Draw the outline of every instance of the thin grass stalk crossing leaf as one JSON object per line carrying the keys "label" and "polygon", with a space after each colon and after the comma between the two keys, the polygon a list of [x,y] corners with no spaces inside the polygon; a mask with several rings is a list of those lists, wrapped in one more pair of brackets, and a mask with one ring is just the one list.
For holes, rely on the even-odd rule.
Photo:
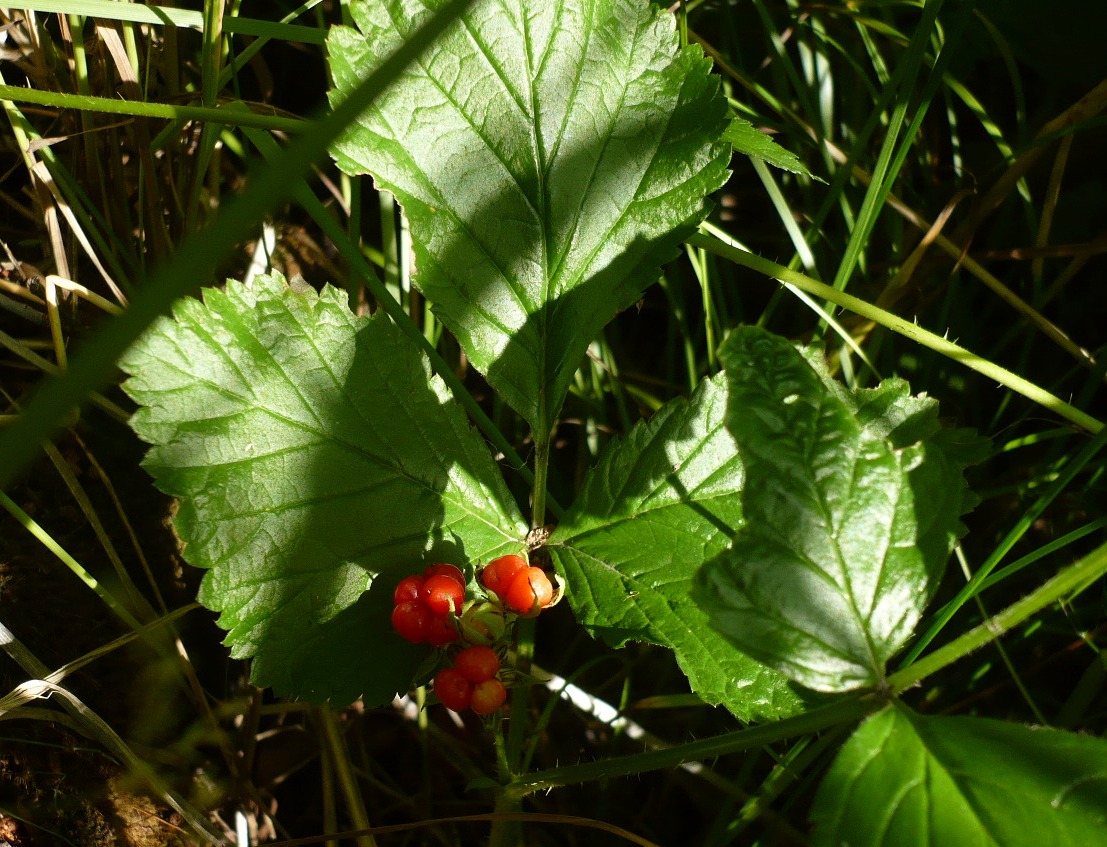
{"label": "thin grass stalk crossing leaf", "polygon": [[697,233],[687,239],[688,244],[698,247],[802,290],[868,319],[982,374],[1094,434],[1099,433],[1104,426],[1101,421],[1042,388],[1037,384],[936,334],[856,297],[836,290],[812,278],[733,246],[705,233]]}
{"label": "thin grass stalk crossing leaf", "polygon": [[[372,173],[378,186],[397,195],[410,221],[417,268],[416,281],[475,366],[539,434],[548,433],[588,344],[616,312],[633,304],[658,275],[658,265],[676,255],[676,244],[706,213],[705,195],[722,185],[731,148],[720,139],[726,127],[726,105],[699,47],[679,49],[672,16],[636,0],[564,0],[515,4],[479,0],[425,60],[412,67],[333,149],[338,164],[349,173]],[[434,1],[355,2],[349,7],[357,28],[335,28],[328,40],[338,97],[357,83],[437,5]]]}

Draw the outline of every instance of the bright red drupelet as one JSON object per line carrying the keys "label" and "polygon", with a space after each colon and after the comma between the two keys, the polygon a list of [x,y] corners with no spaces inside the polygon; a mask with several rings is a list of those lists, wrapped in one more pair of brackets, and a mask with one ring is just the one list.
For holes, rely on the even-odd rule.
{"label": "bright red drupelet", "polygon": [[432,616],[425,606],[420,602],[402,602],[395,606],[391,615],[391,622],[394,629],[406,640],[412,643],[424,643],[428,641]]}
{"label": "bright red drupelet", "polygon": [[421,591],[421,598],[430,611],[436,614],[443,615],[451,611],[457,614],[461,613],[464,600],[465,589],[463,584],[451,576],[443,574],[437,574],[431,576],[424,581]]}
{"label": "bright red drupelet", "polygon": [[469,705],[473,712],[482,716],[492,715],[505,701],[507,696],[507,690],[501,681],[495,678],[490,678],[474,685],[470,697]]}
{"label": "bright red drupelet", "polygon": [[400,581],[394,591],[393,600],[394,604],[398,605],[405,602],[420,602],[420,594],[424,580],[423,576],[415,575],[407,577]]}
{"label": "bright red drupelet", "polygon": [[500,668],[500,661],[496,652],[489,647],[481,645],[475,645],[462,650],[454,660],[453,667],[469,681],[475,684],[494,677]]}
{"label": "bright red drupelet", "polygon": [[482,570],[481,580],[485,587],[503,599],[515,576],[527,567],[527,562],[524,557],[516,554],[510,554],[493,560]]}
{"label": "bright red drupelet", "polygon": [[552,601],[554,592],[552,584],[543,569],[531,566],[516,574],[511,583],[504,598],[505,603],[516,612],[525,616],[535,615]]}
{"label": "bright red drupelet", "polygon": [[459,712],[469,707],[474,685],[467,680],[454,668],[446,668],[436,675],[433,683],[434,691],[445,706],[454,711]]}

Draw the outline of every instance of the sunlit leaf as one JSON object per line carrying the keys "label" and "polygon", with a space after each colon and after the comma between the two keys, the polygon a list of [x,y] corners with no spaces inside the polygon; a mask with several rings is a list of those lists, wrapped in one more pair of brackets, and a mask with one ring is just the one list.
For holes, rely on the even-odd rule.
{"label": "sunlit leaf", "polygon": [[[658,276],[659,265],[676,255],[676,245],[706,213],[705,195],[723,184],[731,149],[720,138],[726,126],[726,104],[699,46],[680,49],[672,15],[640,0],[548,0],[509,4],[494,0],[476,0],[464,17],[368,111],[332,150],[339,165],[350,174],[372,173],[377,186],[397,195],[410,222],[419,286],[474,363],[500,395],[539,431],[548,433],[588,345],[616,312],[633,304]],[[349,91],[422,22],[439,3],[414,0],[373,0],[348,6],[356,28],[336,28],[327,39],[337,98]]]}
{"label": "sunlit leaf", "polygon": [[810,176],[810,173],[795,154],[780,146],[769,136],[757,130],[754,126],[744,119],[735,117],[731,121],[723,137],[732,143],[735,152],[759,159],[775,167],[794,173]]}

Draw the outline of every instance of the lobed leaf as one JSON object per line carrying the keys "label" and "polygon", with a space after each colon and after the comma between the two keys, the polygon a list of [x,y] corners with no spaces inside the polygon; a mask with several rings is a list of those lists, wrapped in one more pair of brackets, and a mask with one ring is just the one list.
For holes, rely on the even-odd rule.
{"label": "lobed leaf", "polygon": [[434,559],[463,565],[519,548],[527,529],[483,443],[420,354],[386,318],[354,317],[342,292],[327,286],[321,294],[276,275],[205,291],[204,301],[180,300],[170,318],[158,321],[120,364],[131,376],[123,387],[140,406],[131,422],[137,434],[152,445],[144,464],[162,491],[181,499],[175,523],[188,562],[206,569],[199,600],[219,613],[233,657],[252,657],[256,684],[317,701],[347,702],[362,694],[375,704],[407,688],[421,653],[390,630],[391,591],[396,581]]}
{"label": "lobed leaf", "polygon": [[748,472],[743,497],[746,523],[730,548],[703,567],[696,592],[716,628],[742,649],[811,689],[830,692],[879,684],[887,661],[909,638],[942,573],[961,526],[958,519],[965,506],[963,466],[976,454],[936,438],[920,441],[937,427],[934,401],[909,396],[906,383],[891,381],[872,391],[849,393],[785,340],[755,328],[742,328],[731,335],[720,353],[729,381],[728,423]]}
{"label": "lobed leaf", "polygon": [[739,496],[745,477],[732,437],[725,429],[726,394],[722,377],[704,381],[689,400],[678,399],[661,408],[650,421],[633,428],[622,441],[613,442],[587,476],[582,491],[549,540],[548,550],[568,586],[568,599],[584,628],[617,648],[632,639],[671,647],[694,692],[711,704],[722,704],[743,721],[777,718],[801,711],[803,700],[781,675],[747,656],[711,628],[706,614],[688,597],[694,575],[701,564],[724,550],[743,521]]}
{"label": "lobed leaf", "polygon": [[[726,104],[699,46],[680,49],[672,16],[641,0],[548,0],[509,4],[496,0],[476,0],[459,23],[397,81],[332,149],[337,163],[348,174],[372,174],[377,185],[398,197],[410,222],[419,285],[441,319],[500,396],[540,432],[549,432],[588,344],[617,312],[630,306],[657,277],[659,265],[676,255],[676,244],[706,215],[705,195],[723,183],[731,150],[720,138],[726,126]],[[336,99],[343,97],[436,9],[441,0],[360,0],[348,6],[356,28],[335,27],[328,40]]]}
{"label": "lobed leaf", "polygon": [[856,847],[943,847],[954,844],[987,847],[1078,847],[1101,843],[1107,828],[1107,741],[1057,730],[977,718],[918,715],[902,707],[887,708],[864,723],[844,746],[820,786],[810,815],[815,825],[813,843],[819,847],[847,844]]}

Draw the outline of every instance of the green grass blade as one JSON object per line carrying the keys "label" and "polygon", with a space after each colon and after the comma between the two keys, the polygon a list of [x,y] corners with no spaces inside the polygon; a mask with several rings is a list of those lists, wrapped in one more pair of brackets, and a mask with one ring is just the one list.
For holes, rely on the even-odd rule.
{"label": "green grass blade", "polygon": [[[16,0],[5,4],[8,9],[63,14],[74,14],[102,19],[200,29],[204,23],[204,12],[167,7],[154,6],[107,0]],[[270,38],[303,43],[322,44],[326,33],[314,27],[290,25],[257,19],[226,16],[223,27],[229,33]]]}
{"label": "green grass blade", "polygon": [[296,133],[303,133],[310,123],[300,119],[240,110],[233,110],[228,107],[203,107],[141,102],[101,97],[76,95],[30,89],[9,85],[0,85],[0,100],[30,103],[62,109],[72,109],[168,120],[188,120],[218,123]]}

